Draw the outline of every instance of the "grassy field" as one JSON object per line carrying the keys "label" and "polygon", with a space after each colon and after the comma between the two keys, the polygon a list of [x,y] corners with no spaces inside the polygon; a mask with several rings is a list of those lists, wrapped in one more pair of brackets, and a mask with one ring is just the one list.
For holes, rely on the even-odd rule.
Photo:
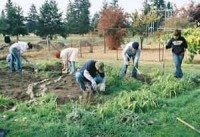
{"label": "grassy field", "polygon": [[[200,129],[199,106],[200,102],[199,97],[200,93],[199,82],[195,82],[200,78],[200,74],[199,64],[183,64],[184,78],[176,80],[173,76],[174,67],[168,51],[169,56],[165,62],[153,61],[155,56],[157,57],[157,53],[152,55],[151,51],[144,51],[139,65],[139,69],[142,73],[142,79],[137,80],[130,78],[131,65],[129,68],[127,76],[122,79],[118,77],[122,62],[121,56],[118,61],[116,58],[116,51],[108,51],[104,52],[103,46],[99,46],[94,49],[94,53],[89,53],[86,47],[83,52],[83,57],[79,58],[77,65],[79,68],[87,59],[94,59],[104,61],[106,65],[107,87],[106,92],[95,94],[92,101],[83,102],[81,93],[79,99],[66,102],[62,104],[57,104],[57,96],[52,94],[48,94],[42,97],[38,97],[36,103],[30,103],[29,100],[20,100],[6,96],[1,91],[0,100],[0,128],[9,130],[7,137],[13,137],[17,136],[22,137],[81,137],[79,136],[88,137],[196,137],[200,135],[190,128],[177,121],[176,118],[179,117],[198,129]],[[25,54],[38,66],[40,66],[39,78],[49,77],[51,75],[44,75],[54,70],[47,70],[48,66],[58,66],[59,60],[54,58],[55,51],[48,52],[44,50],[36,53],[32,52]],[[1,76],[7,76],[8,64],[4,61],[0,61],[1,71]],[[0,90],[4,89],[5,84],[10,85],[17,81],[10,81],[10,83],[4,83],[1,79]],[[10,110],[14,105],[18,108],[13,111]],[[59,76],[55,75],[52,77],[56,78]],[[19,85],[24,81],[20,80]],[[165,63],[165,67],[163,69],[163,63]],[[21,75],[16,75],[17,79]],[[26,92],[24,90],[20,92]]]}

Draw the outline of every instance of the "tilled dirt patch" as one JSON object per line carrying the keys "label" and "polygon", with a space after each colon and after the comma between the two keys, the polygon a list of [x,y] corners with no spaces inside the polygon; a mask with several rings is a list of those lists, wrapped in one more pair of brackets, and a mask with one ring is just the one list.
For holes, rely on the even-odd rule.
{"label": "tilled dirt patch", "polygon": [[[26,93],[27,90],[29,85],[43,80],[45,78],[41,78],[34,75],[36,74],[25,72],[27,73],[14,73],[4,72],[0,72],[0,94],[3,94],[1,95],[23,101],[26,100],[30,100],[30,96]],[[62,103],[62,104],[70,100],[77,100],[82,93],[81,93],[78,85],[76,84],[75,77],[70,75],[63,74],[61,80],[57,82],[51,82],[51,84],[47,85],[47,95],[48,93],[52,93],[54,94],[58,97],[57,99],[58,103]],[[59,77],[55,77],[48,80],[49,81],[54,81]],[[35,88],[34,90],[34,94],[35,93],[39,92],[39,88]]]}
{"label": "tilled dirt patch", "polygon": [[57,102],[62,104],[62,103],[72,100],[78,100],[79,96],[83,94],[81,92],[78,85],[75,80],[75,77],[71,75],[67,75],[65,74],[61,80],[56,83],[55,82],[47,86],[49,94],[50,93],[52,93],[58,96],[57,101]]}

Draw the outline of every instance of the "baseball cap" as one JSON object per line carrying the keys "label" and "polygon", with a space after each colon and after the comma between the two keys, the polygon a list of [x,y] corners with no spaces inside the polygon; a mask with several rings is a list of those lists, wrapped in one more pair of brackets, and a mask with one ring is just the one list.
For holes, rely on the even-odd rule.
{"label": "baseball cap", "polygon": [[139,43],[137,42],[133,42],[132,47],[137,50],[139,47]]}
{"label": "baseball cap", "polygon": [[102,62],[96,62],[96,67],[99,72],[102,73],[104,72],[104,63]]}

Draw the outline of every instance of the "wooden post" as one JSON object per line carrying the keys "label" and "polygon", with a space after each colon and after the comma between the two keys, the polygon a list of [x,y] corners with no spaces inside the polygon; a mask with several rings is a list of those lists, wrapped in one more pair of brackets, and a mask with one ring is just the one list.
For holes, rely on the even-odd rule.
{"label": "wooden post", "polygon": [[160,41],[159,43],[159,63],[161,60],[161,52],[160,45]]}
{"label": "wooden post", "polygon": [[118,47],[116,51],[117,61],[119,59],[118,56]]}
{"label": "wooden post", "polygon": [[48,52],[50,52],[49,40],[49,36],[47,34],[46,40],[47,44]]}
{"label": "wooden post", "polygon": [[81,59],[82,57],[82,51],[81,40],[79,44],[80,54]]}
{"label": "wooden post", "polygon": [[105,35],[105,29],[103,29],[104,41],[104,53],[106,53],[106,48]]}

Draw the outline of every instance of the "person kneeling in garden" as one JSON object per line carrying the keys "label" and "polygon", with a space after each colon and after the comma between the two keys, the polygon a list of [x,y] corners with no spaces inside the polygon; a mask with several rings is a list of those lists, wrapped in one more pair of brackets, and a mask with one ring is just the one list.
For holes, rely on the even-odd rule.
{"label": "person kneeling in garden", "polygon": [[185,51],[188,46],[186,41],[184,37],[181,36],[181,31],[179,30],[175,30],[173,34],[173,36],[169,41],[166,46],[166,49],[172,48],[173,58],[173,59],[175,66],[175,70],[174,77],[178,78],[182,78],[183,77],[183,73],[181,67],[185,52]]}
{"label": "person kneeling in garden", "polygon": [[61,58],[62,60],[63,67],[62,71],[67,73],[74,74],[75,74],[76,69],[75,62],[77,61],[78,55],[78,48],[68,48],[61,50],[61,52],[57,52],[56,55],[57,58]]}
{"label": "person kneeling in garden", "polygon": [[123,50],[122,54],[124,62],[123,66],[120,72],[120,77],[124,77],[127,71],[127,69],[129,65],[129,61],[132,59],[134,65],[132,70],[131,77],[136,78],[137,74],[138,67],[138,63],[141,51],[139,48],[139,43],[137,42],[131,42],[127,44]]}
{"label": "person kneeling in garden", "polygon": [[[101,84],[100,87],[100,91],[105,91],[105,79],[104,68],[104,64],[103,62],[99,62],[94,60],[89,60],[82,66],[78,72],[76,72],[76,75],[75,75],[77,83],[79,84],[80,88],[81,89],[83,93],[89,91],[93,91],[94,93],[97,89],[97,84]],[[88,83],[88,87],[86,89],[85,82]]]}

